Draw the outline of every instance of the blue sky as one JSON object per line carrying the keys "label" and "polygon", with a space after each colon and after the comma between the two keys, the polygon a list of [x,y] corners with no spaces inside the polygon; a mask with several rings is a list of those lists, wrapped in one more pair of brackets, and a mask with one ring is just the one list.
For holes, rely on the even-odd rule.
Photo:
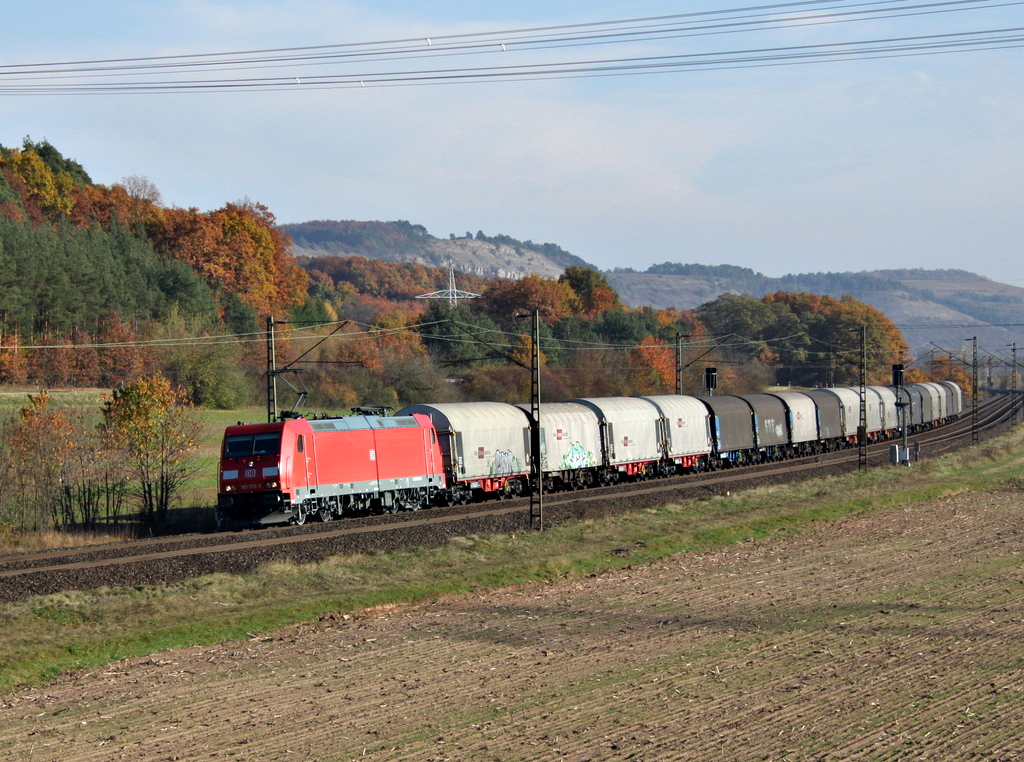
{"label": "blue sky", "polygon": [[[282,223],[319,219],[408,219],[440,237],[479,231],[557,244],[601,268],[645,267],[665,261],[739,265],[769,274],[907,267],[964,269],[1024,287],[1021,257],[1024,234],[1024,56],[1020,47],[956,54],[635,76],[427,86],[314,89],[303,86],[266,92],[0,95],[0,145],[18,146],[25,135],[48,140],[106,185],[136,174],[155,182],[167,204],[208,210],[244,198],[266,204]],[[429,37],[742,7],[740,2],[389,2],[211,2],[199,0],[89,3],[40,0],[5,8],[0,65],[204,53]],[[781,27],[758,34],[667,40],[555,53],[508,51],[500,62],[534,63],[547,56],[582,57],[673,54],[1024,27],[1024,5],[838,25]]]}

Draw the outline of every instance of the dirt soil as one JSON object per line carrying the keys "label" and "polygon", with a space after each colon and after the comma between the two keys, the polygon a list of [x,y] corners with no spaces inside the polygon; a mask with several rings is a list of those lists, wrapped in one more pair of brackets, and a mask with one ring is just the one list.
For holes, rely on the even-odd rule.
{"label": "dirt soil", "polygon": [[800,537],[753,543],[592,577],[345,617],[328,616],[316,625],[292,629],[272,638],[168,652],[69,677],[53,685],[0,698],[0,752],[10,759],[286,759],[431,760],[996,759],[1024,758],[1024,528],[1024,491],[1009,487],[983,495],[959,494],[884,514],[825,523]]}

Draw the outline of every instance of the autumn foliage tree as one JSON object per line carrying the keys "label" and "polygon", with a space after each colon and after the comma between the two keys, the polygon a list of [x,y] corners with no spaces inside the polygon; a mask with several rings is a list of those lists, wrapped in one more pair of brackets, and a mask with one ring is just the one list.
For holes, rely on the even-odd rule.
{"label": "autumn foliage tree", "polygon": [[150,375],[115,391],[104,405],[102,429],[109,447],[120,451],[131,476],[132,485],[139,500],[143,522],[151,527],[165,524],[170,507],[195,469],[193,457],[197,444],[200,427],[193,417],[186,399],[161,375]]}
{"label": "autumn foliage tree", "polygon": [[30,404],[21,410],[19,418],[7,434],[13,463],[12,478],[7,484],[4,499],[7,504],[5,512],[23,527],[36,530],[57,526],[61,521],[61,506],[65,501],[65,476],[77,438],[75,421],[70,418],[68,412],[53,408],[45,391],[29,398]]}
{"label": "autumn foliage tree", "polygon": [[13,180],[24,189],[26,198],[32,208],[44,217],[52,220],[70,215],[74,202],[75,181],[68,172],[54,171],[35,150],[10,149],[0,152],[0,168],[5,169],[9,180]]}
{"label": "autumn foliage tree", "polygon": [[233,293],[255,309],[259,315],[282,314],[304,301],[307,276],[295,263],[288,250],[288,242],[284,234],[277,229],[274,217],[265,206],[258,204],[228,204],[221,209],[205,214],[195,209],[167,209],[148,231],[159,249],[167,252],[176,259],[187,263],[217,290]]}
{"label": "autumn foliage tree", "polygon": [[542,321],[550,326],[559,320],[570,315],[578,304],[578,299],[568,284],[541,277],[537,275],[530,275],[518,280],[495,279],[482,294],[482,303],[489,316],[498,322],[507,322],[518,314],[538,310]]}
{"label": "autumn foliage tree", "polygon": [[927,381],[933,381],[950,380],[956,382],[965,393],[969,393],[973,386],[972,374],[968,366],[961,361],[956,361],[948,355],[943,353],[931,360],[929,374],[920,380]]}
{"label": "autumn foliage tree", "polygon": [[674,392],[675,376],[675,363],[674,350],[663,340],[648,335],[630,353],[637,389],[640,394],[654,394]]}
{"label": "autumn foliage tree", "polygon": [[102,519],[109,524],[119,520],[124,502],[126,480],[123,465],[118,456],[107,448],[99,432],[89,421],[86,411],[55,406],[46,391],[29,397],[29,405],[21,410],[18,418],[5,423],[4,441],[0,451],[0,468],[4,473],[4,489],[0,494],[0,520],[22,529],[94,529]]}
{"label": "autumn foliage tree", "polygon": [[26,353],[21,347],[21,341],[17,334],[0,335],[0,383],[11,384],[24,384],[27,380],[27,358]]}
{"label": "autumn foliage tree", "polygon": [[886,384],[892,364],[903,360],[905,349],[902,334],[880,311],[847,295],[840,299],[804,293],[778,292],[759,298],[727,294],[698,308],[697,312],[710,335],[731,335],[736,359],[750,359],[775,370],[779,382],[808,386],[858,383],[860,366],[860,330],[865,328],[869,384]]}
{"label": "autumn foliage tree", "polygon": [[74,192],[74,203],[70,216],[71,220],[80,228],[96,224],[106,227],[118,223],[135,230],[144,230],[159,227],[164,211],[159,205],[160,197],[159,191],[145,178],[134,176],[123,180],[123,184],[115,184],[110,187],[95,185],[77,186]]}
{"label": "autumn foliage tree", "polygon": [[617,293],[611,287],[603,275],[594,269],[578,266],[571,266],[566,268],[562,275],[558,277],[558,282],[567,285],[576,296],[578,308],[585,317],[593,318],[612,308],[621,306]]}

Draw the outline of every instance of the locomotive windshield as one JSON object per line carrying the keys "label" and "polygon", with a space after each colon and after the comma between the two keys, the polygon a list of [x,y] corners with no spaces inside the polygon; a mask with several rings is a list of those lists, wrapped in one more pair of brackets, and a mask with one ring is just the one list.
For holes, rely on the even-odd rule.
{"label": "locomotive windshield", "polygon": [[280,444],[281,436],[280,432],[269,432],[265,433],[226,436],[224,450],[224,457],[246,457],[278,454],[280,450]]}

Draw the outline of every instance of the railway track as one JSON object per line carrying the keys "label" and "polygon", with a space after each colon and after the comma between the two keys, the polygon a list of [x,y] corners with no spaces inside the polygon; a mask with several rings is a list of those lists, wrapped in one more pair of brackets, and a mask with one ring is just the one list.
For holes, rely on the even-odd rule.
{"label": "railway track", "polygon": [[[520,532],[528,529],[528,499],[436,509],[431,511],[356,518],[323,524],[230,533],[152,539],[85,549],[52,551],[0,557],[0,600],[11,601],[72,589],[84,590],[96,587],[170,583],[214,572],[243,573],[274,560],[315,561],[337,554],[437,545],[457,535]],[[554,493],[545,498],[545,512],[548,522],[575,516],[632,509],[765,483],[792,481],[805,476],[854,469],[859,460],[856,449],[794,460],[718,472],[633,483],[581,492]],[[973,415],[968,409],[959,421],[943,428],[915,435],[910,441],[919,444],[924,457],[972,442]],[[995,395],[978,407],[978,433],[989,436],[1009,428],[1012,405],[1008,394]],[[890,441],[868,447],[869,465],[888,463]]]}

